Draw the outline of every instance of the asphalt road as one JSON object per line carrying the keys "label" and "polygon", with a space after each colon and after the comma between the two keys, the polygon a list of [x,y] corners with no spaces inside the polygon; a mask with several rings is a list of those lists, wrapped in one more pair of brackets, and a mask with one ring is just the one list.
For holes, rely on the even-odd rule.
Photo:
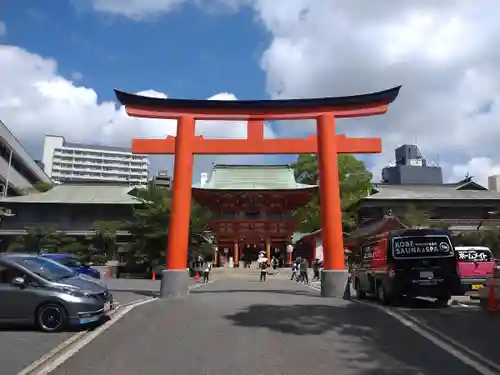
{"label": "asphalt road", "polygon": [[183,300],[158,300],[136,308],[54,371],[53,375],[93,375],[97,374],[120,375],[203,375],[265,375],[269,374],[310,375],[334,373],[338,375],[352,374],[363,375],[415,374],[436,375],[444,372],[456,375],[476,374],[475,371],[375,307],[340,300],[320,298],[317,291],[282,280],[271,280],[265,283],[232,280],[217,282],[194,290],[191,297]]}
{"label": "asphalt road", "polygon": [[[37,360],[81,330],[80,328],[68,332],[49,334],[39,332],[30,327],[18,327],[10,326],[0,326],[0,375],[14,375],[33,362]],[[140,293],[128,292],[114,292],[115,299],[122,305],[141,299],[148,297]]]}

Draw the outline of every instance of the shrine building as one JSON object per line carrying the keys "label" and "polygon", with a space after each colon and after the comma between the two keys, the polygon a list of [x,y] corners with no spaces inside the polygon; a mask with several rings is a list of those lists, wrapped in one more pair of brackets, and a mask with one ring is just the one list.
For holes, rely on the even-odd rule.
{"label": "shrine building", "polygon": [[235,268],[256,260],[260,251],[264,251],[269,261],[273,257],[280,259],[280,264],[287,266],[292,264],[291,241],[292,235],[298,223],[293,217],[294,210],[307,204],[317,192],[318,186],[298,183],[295,179],[293,168],[289,165],[228,165],[216,164],[213,169],[210,178],[193,187],[192,196],[202,206],[210,210],[211,216],[209,227],[215,238],[214,265],[221,266],[233,264]]}

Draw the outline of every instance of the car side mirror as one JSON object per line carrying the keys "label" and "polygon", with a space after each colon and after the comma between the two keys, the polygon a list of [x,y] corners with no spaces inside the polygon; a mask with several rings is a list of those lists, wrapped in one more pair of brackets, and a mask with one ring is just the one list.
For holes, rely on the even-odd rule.
{"label": "car side mirror", "polygon": [[13,285],[20,286],[20,287],[25,285],[25,281],[24,278],[20,277],[15,277],[11,282]]}

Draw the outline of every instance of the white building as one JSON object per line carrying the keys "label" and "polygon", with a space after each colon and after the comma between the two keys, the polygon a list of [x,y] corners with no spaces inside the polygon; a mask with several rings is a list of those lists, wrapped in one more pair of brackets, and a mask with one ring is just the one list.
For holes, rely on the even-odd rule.
{"label": "white building", "polygon": [[494,191],[500,191],[500,175],[493,175],[488,177],[488,189]]}
{"label": "white building", "polygon": [[130,148],[120,147],[98,146],[66,142],[63,136],[46,135],[44,144],[43,161],[45,172],[56,182],[63,182],[92,181],[131,184],[148,184],[149,161],[146,155],[133,154]]}

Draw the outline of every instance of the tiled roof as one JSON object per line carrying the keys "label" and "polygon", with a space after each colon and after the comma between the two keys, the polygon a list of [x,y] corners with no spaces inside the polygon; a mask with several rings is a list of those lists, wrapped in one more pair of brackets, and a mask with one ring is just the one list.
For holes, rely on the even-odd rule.
{"label": "tiled roof", "polygon": [[135,188],[128,186],[92,185],[63,185],[55,185],[51,190],[43,193],[37,193],[16,197],[4,197],[0,198],[0,203],[41,203],[64,204],[140,204],[141,200],[129,194]]}
{"label": "tiled roof", "polygon": [[468,189],[467,184],[454,184],[432,185],[399,185],[379,184],[373,185],[373,194],[365,198],[367,200],[500,200],[500,192],[487,190],[479,190],[476,188],[481,186],[471,182],[476,189]]}
{"label": "tiled roof", "polygon": [[220,190],[291,190],[312,188],[316,188],[318,185],[308,185],[299,183],[295,181],[294,170],[290,165],[219,165],[214,165],[210,180],[202,186],[198,185],[193,186],[194,188]]}

